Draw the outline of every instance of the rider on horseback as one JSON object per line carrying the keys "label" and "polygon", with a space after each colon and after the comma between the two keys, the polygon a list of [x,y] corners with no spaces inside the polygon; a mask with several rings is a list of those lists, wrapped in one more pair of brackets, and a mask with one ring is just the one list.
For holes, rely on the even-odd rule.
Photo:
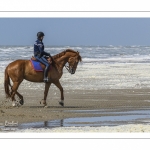
{"label": "rider on horseback", "polygon": [[49,78],[47,77],[49,68],[50,67],[50,63],[47,61],[46,56],[49,56],[51,59],[51,57],[50,53],[45,52],[44,49],[44,45],[42,41],[44,37],[45,36],[43,32],[38,32],[37,35],[37,40],[35,41],[34,48],[34,57],[40,62],[46,66],[44,72],[44,77],[43,81],[45,82],[49,82]]}

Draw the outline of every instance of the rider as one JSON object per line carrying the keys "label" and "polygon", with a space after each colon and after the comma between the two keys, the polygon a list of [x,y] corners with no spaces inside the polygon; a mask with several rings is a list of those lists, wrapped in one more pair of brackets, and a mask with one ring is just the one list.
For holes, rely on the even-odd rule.
{"label": "rider", "polygon": [[44,37],[45,36],[43,32],[38,32],[37,35],[37,39],[34,44],[34,57],[40,62],[46,66],[44,72],[44,77],[43,81],[45,82],[49,82],[49,78],[47,77],[48,73],[48,72],[50,65],[45,57],[46,56],[47,56],[51,57],[50,53],[45,52],[44,49],[44,45],[42,41]]}

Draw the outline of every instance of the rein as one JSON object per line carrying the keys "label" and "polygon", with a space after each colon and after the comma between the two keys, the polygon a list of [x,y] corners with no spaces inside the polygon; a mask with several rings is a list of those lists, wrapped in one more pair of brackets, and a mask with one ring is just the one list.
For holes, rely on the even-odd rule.
{"label": "rein", "polygon": [[66,70],[69,72],[69,66],[67,66],[65,65]]}

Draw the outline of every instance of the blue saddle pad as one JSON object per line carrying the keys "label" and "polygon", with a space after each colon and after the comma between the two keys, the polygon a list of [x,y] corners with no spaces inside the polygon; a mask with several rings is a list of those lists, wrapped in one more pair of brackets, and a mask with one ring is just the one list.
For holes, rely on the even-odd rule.
{"label": "blue saddle pad", "polygon": [[40,64],[40,62],[32,60],[30,60],[33,68],[35,71],[41,71],[42,73],[43,70]]}

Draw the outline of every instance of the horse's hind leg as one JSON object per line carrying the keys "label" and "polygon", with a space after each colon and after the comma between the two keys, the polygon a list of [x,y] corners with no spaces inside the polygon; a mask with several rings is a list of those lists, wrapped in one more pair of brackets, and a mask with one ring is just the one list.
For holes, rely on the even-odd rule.
{"label": "horse's hind leg", "polygon": [[15,106],[15,101],[14,103],[15,99],[15,94],[18,93],[17,90],[21,82],[13,82],[12,90],[11,94],[12,92],[11,97],[13,104],[11,105]]}
{"label": "horse's hind leg", "polygon": [[[24,103],[23,97],[20,93],[16,91],[16,95],[18,96],[20,100],[19,101],[19,102],[22,106]],[[11,96],[13,94],[13,90],[11,88]]]}
{"label": "horse's hind leg", "polygon": [[18,92],[16,92],[16,94],[19,98],[20,99],[19,102],[22,106],[24,103],[23,96]]}

